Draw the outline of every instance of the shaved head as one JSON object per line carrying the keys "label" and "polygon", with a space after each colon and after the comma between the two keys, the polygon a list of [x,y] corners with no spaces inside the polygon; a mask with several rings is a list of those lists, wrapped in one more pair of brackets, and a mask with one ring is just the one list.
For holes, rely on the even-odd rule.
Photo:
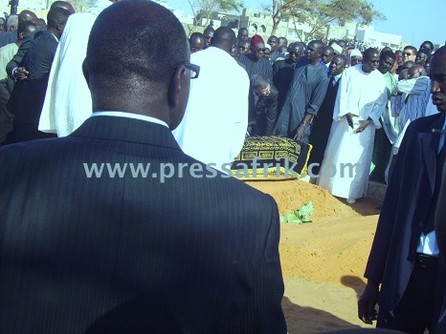
{"label": "shaved head", "polygon": [[18,21],[19,23],[23,21],[31,21],[35,23],[37,22],[37,15],[33,12],[29,10],[24,10],[20,12],[18,16]]}
{"label": "shaved head", "polygon": [[220,27],[215,31],[211,45],[219,48],[229,53],[230,53],[232,48],[236,43],[236,38],[235,34],[233,30],[227,27]]}
{"label": "shaved head", "polygon": [[51,5],[50,10],[53,8],[60,8],[64,9],[68,11],[72,14],[76,13],[75,12],[75,10],[73,7],[69,2],[63,1],[56,1]]}
{"label": "shaved head", "polygon": [[149,100],[164,101],[172,78],[181,64],[190,60],[188,41],[183,27],[174,14],[162,6],[150,1],[141,0],[119,1],[103,10],[96,20],[91,31],[83,67],[86,78],[92,93],[93,106],[100,110],[127,110],[129,102],[142,103]]}

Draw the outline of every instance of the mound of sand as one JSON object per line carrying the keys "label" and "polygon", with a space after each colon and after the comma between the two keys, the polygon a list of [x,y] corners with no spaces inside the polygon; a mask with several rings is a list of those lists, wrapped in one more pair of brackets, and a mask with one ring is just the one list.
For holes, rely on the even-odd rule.
{"label": "mound of sand", "polygon": [[365,282],[363,275],[378,219],[378,202],[368,199],[361,199],[351,206],[331,195],[319,187],[300,180],[288,180],[284,181],[251,181],[246,183],[253,187],[274,197],[278,205],[280,214],[284,215],[298,209],[311,200],[314,206],[313,222],[306,224],[281,224],[280,256],[285,284],[285,296],[283,302],[289,333],[315,333],[320,331],[341,328],[352,328],[365,326],[357,317],[356,309],[357,295],[362,292]]}
{"label": "mound of sand", "polygon": [[311,200],[314,206],[314,213],[312,216],[313,221],[325,220],[330,218],[341,219],[348,217],[361,216],[354,209],[332,196],[328,191],[310,183],[299,180],[279,180],[275,181],[251,181],[245,183],[255,188],[274,197],[278,205],[280,215],[289,214],[300,208]]}

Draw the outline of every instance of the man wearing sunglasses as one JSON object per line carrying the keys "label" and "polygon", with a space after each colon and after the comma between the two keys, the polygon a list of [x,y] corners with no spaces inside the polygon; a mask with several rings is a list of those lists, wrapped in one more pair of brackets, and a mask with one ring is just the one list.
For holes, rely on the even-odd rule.
{"label": "man wearing sunglasses", "polygon": [[247,54],[240,57],[239,60],[245,67],[248,73],[250,80],[255,74],[260,74],[265,77],[272,82],[272,74],[273,76],[272,66],[268,60],[264,58],[265,45],[264,41],[262,37],[258,35],[255,35],[251,38],[250,53]]}
{"label": "man wearing sunglasses", "polygon": [[405,62],[409,61],[413,61],[415,62],[417,54],[417,49],[413,46],[409,46],[406,46],[403,51],[403,61]]}

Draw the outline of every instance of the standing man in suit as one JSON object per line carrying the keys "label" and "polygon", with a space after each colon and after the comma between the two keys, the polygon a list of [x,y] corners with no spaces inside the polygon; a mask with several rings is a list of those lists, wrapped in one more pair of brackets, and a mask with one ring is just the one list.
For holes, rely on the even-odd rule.
{"label": "standing man in suit", "polygon": [[272,198],[199,162],[183,153],[170,132],[181,122],[188,99],[190,80],[199,74],[199,68],[191,64],[188,42],[182,25],[170,11],[158,4],[144,0],[120,1],[102,11],[92,29],[83,68],[92,96],[93,116],[69,136],[6,146],[0,150],[0,236],[0,330],[2,334],[21,333],[287,333],[281,305],[283,283],[278,252],[279,226],[277,207]]}
{"label": "standing man in suit", "polygon": [[[375,304],[379,302],[379,311],[377,319],[377,327],[399,330],[409,333],[424,333],[426,328],[432,333],[444,333],[446,318],[446,274],[444,236],[441,232],[445,222],[446,180],[445,160],[446,154],[445,138],[446,88],[446,47],[442,47],[435,54],[431,62],[431,86],[432,100],[441,114],[424,117],[412,122],[407,131],[397,156],[394,169],[385,198],[368,262],[365,275],[368,280],[365,290],[358,302],[358,315],[361,320],[370,324],[376,319]],[[437,241],[433,226],[437,226],[442,247],[440,252]]]}
{"label": "standing man in suit", "polygon": [[333,122],[333,115],[334,107],[341,78],[346,65],[346,58],[342,55],[336,55],[331,60],[329,67],[329,82],[325,96],[317,116],[315,120],[313,128],[310,135],[310,142],[313,146],[308,163],[310,176],[313,179],[312,182],[317,180],[317,176],[319,173],[319,169],[323,159],[325,150],[327,145],[331,127]]}
{"label": "standing man in suit", "polygon": [[59,40],[63,32],[66,23],[71,13],[63,8],[55,7],[49,11],[47,16],[48,26],[47,30],[41,32],[31,43],[30,47],[18,69],[17,68],[18,77],[8,104],[8,108],[14,115],[13,130],[8,136],[6,143],[12,143],[25,141],[53,136],[38,131],[38,124],[44,101],[50,71]]}

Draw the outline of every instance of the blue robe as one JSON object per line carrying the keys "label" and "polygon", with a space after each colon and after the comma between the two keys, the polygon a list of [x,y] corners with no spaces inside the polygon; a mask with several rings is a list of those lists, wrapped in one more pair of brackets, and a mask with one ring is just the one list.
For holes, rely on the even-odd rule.
{"label": "blue robe", "polygon": [[[284,104],[279,116],[275,131],[276,134],[283,137],[293,137],[298,127],[307,113],[316,116],[322,103],[326,93],[328,84],[328,78],[324,68],[320,64],[314,65],[309,64],[295,69],[293,79]],[[308,137],[312,128],[308,127],[308,132],[305,136],[304,141],[308,142]]]}

